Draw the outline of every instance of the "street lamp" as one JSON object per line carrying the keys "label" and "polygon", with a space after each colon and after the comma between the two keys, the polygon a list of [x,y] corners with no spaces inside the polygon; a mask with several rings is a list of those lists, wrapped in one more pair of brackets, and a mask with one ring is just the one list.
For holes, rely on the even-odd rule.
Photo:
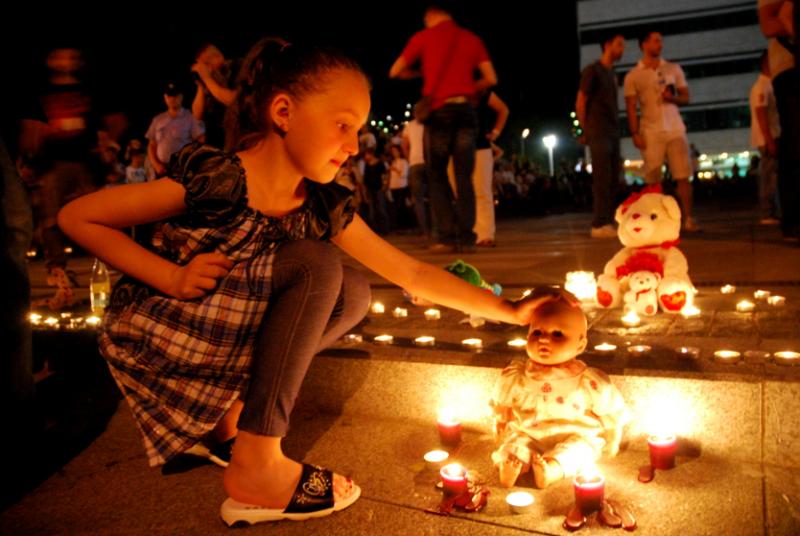
{"label": "street lamp", "polygon": [[549,165],[550,177],[554,176],[553,151],[557,143],[557,137],[552,134],[543,137],[542,141],[548,150],[549,160]]}
{"label": "street lamp", "polygon": [[521,145],[521,150],[522,156],[524,159],[525,155],[525,152],[526,140],[530,133],[530,129],[529,128],[525,128],[522,132],[521,137],[522,138]]}

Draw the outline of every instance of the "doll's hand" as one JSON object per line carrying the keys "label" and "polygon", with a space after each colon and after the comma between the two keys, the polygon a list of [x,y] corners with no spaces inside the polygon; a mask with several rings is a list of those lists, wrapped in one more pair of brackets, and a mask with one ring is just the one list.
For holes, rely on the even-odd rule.
{"label": "doll's hand", "polygon": [[191,299],[200,297],[215,288],[219,279],[227,275],[234,263],[222,253],[215,252],[197,255],[186,265],[177,267],[171,275],[167,294],[180,299]]}
{"label": "doll's hand", "polygon": [[514,314],[519,325],[525,325],[530,323],[530,318],[534,310],[545,303],[562,299],[567,302],[570,306],[579,307],[580,303],[575,296],[563,289],[554,287],[542,287],[534,290],[530,295],[512,303],[514,310]]}
{"label": "doll's hand", "polygon": [[496,420],[494,424],[493,431],[493,437],[496,444],[500,440],[505,432],[507,426],[507,422],[503,421]]}

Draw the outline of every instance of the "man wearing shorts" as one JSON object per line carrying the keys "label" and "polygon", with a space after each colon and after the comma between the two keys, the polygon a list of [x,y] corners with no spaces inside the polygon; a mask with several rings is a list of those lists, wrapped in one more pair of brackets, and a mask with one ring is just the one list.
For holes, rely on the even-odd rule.
{"label": "man wearing shorts", "polygon": [[[685,127],[677,107],[689,103],[688,87],[682,68],[661,58],[663,43],[662,35],[656,31],[648,31],[639,38],[639,44],[644,56],[626,76],[624,82],[624,91],[628,120],[633,142],[641,152],[644,162],[644,179],[649,184],[661,183],[662,177],[662,166],[666,157],[670,172],[677,185],[677,194],[682,206],[684,231],[698,231],[699,227],[691,217],[692,197],[692,186],[689,180],[692,174],[689,147]],[[642,117],[637,114],[637,104]]]}

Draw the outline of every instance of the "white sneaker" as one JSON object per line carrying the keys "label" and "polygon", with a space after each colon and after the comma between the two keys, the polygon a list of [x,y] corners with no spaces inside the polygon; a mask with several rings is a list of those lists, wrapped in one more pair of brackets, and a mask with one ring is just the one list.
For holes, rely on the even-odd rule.
{"label": "white sneaker", "polygon": [[615,228],[610,224],[599,227],[592,227],[590,234],[592,238],[615,238],[618,236]]}

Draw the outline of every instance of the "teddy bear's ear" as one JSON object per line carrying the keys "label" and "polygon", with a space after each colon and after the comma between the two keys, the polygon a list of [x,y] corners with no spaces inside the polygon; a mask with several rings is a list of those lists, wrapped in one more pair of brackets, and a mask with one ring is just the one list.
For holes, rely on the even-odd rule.
{"label": "teddy bear's ear", "polygon": [[662,195],[662,203],[669,217],[674,220],[681,221],[681,211],[679,206],[676,200],[672,196],[666,195]]}
{"label": "teddy bear's ear", "polygon": [[615,215],[615,220],[618,224],[622,223],[624,218],[623,207],[621,204],[616,210]]}

